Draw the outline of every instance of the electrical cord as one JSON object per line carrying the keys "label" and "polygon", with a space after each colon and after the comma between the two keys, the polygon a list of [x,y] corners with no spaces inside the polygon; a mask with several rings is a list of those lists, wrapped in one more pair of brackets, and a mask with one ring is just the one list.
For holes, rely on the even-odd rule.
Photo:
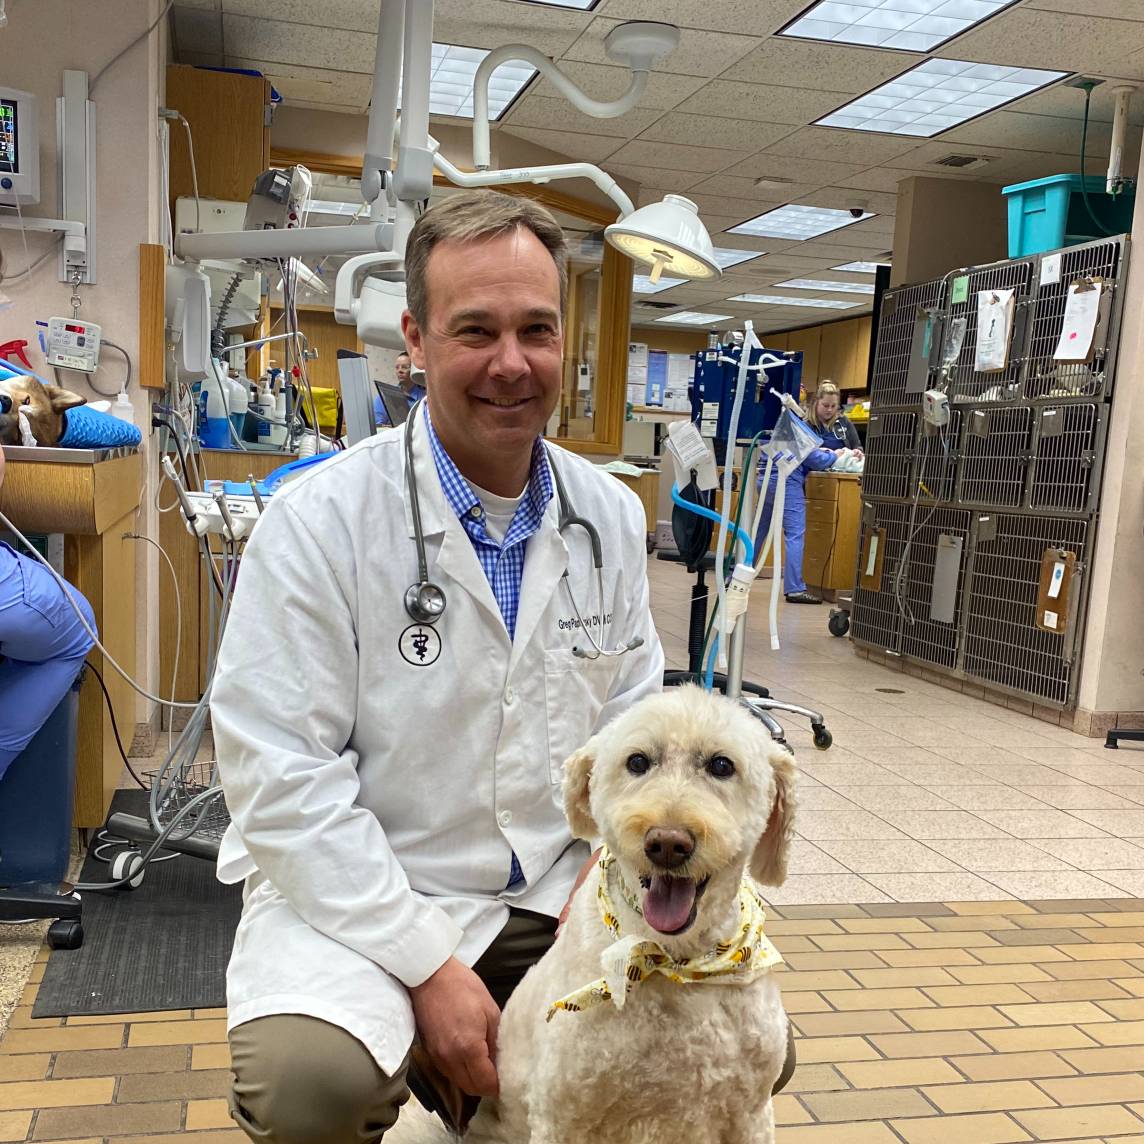
{"label": "electrical cord", "polygon": [[88,94],[90,98],[96,86],[107,71],[138,44],[149,37],[162,20],[167,16],[174,4],[174,0],[168,0],[159,15],[145,31],[141,33],[121,50],[98,71],[89,85]]}
{"label": "electrical cord", "polygon": [[141,789],[149,789],[134,769],[124,748],[117,720],[109,693],[102,675],[96,666],[90,662],[86,662],[86,666],[93,672],[101,688],[108,711],[110,715],[115,740],[122,760],[129,773]]}

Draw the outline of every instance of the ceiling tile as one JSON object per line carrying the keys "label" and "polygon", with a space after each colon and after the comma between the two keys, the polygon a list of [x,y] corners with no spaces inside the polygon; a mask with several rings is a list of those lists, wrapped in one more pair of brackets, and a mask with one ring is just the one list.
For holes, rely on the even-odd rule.
{"label": "ceiling tile", "polygon": [[808,0],[720,0],[714,5],[707,0],[603,0],[597,10],[599,14],[626,20],[642,20],[666,22],[680,27],[732,32],[748,29],[762,35],[772,34],[795,17],[806,4]]}
{"label": "ceiling tile", "polygon": [[359,115],[366,110],[371,96],[372,77],[358,73],[304,67],[296,64],[280,64],[268,61],[228,55],[227,66],[257,70],[266,76],[287,102],[299,106],[303,101],[319,105],[336,105],[352,107]]}
{"label": "ceiling tile", "polygon": [[221,0],[179,0],[175,7],[175,13],[179,8],[202,9],[217,11],[221,11]]}
{"label": "ceiling tile", "polygon": [[[879,167],[842,179],[835,185],[841,188],[854,190],[887,193],[896,196],[899,182],[903,179],[915,174],[924,174],[929,175],[935,173],[930,171],[918,171],[884,167]],[[944,170],[938,167],[937,171]]]}
{"label": "ceiling tile", "polygon": [[646,140],[633,140],[615,153],[615,161],[619,164],[631,164],[664,168],[674,166],[681,170],[698,172],[707,171],[714,173],[731,164],[743,159],[746,151],[716,149],[694,146],[677,146],[671,143]]}
{"label": "ceiling tile", "polygon": [[766,124],[753,121],[689,114],[672,110],[642,132],[641,138],[687,145],[718,147],[737,150],[748,153],[780,140],[790,132],[790,126]]}
{"label": "ceiling tile", "polygon": [[242,15],[224,14],[224,45],[227,55],[277,61],[281,63],[372,74],[374,69],[375,37],[343,29],[310,26]]}
{"label": "ceiling tile", "polygon": [[493,129],[493,144],[495,149],[496,134],[500,132],[530,141],[569,158],[590,163],[600,163],[624,144],[623,140],[603,136],[585,135],[528,127],[506,125]]}
{"label": "ceiling tile", "polygon": [[679,104],[677,111],[701,115],[736,117],[742,119],[800,126],[829,113],[845,100],[845,94],[816,91],[804,88],[714,79]]}
{"label": "ceiling tile", "polygon": [[[335,102],[309,100],[295,97],[291,97],[287,102],[291,108],[305,109],[349,115],[359,117],[362,113],[362,108],[357,105],[342,104]],[[364,147],[365,136],[363,131],[362,143]]]}
{"label": "ceiling tile", "polygon": [[852,94],[865,92],[917,63],[919,57],[901,53],[780,38],[772,38],[765,41],[751,53],[720,73],[720,79],[805,88],[810,78],[821,90]]}
{"label": "ceiling tile", "polygon": [[183,52],[218,53],[223,51],[222,20],[218,12],[180,8],[175,8],[172,34],[173,46],[180,57]]}
{"label": "ceiling tile", "polygon": [[[1048,151],[1067,153],[1074,150],[1079,154],[1081,135],[1081,123],[1074,119],[1024,114],[1018,111],[999,111],[955,128],[943,134],[943,141],[991,147],[1003,147],[1015,150]],[[1093,152],[1108,153],[1111,135],[1111,126],[1105,122],[1089,125],[1087,145]]]}
{"label": "ceiling tile", "polygon": [[216,52],[202,52],[177,50],[173,62],[192,66],[207,67],[220,67],[225,65],[225,58],[221,50]]}
{"label": "ceiling tile", "polygon": [[541,98],[530,91],[514,105],[502,122],[515,126],[534,127],[583,134],[610,136],[626,139],[633,138],[655,121],[662,113],[655,109],[636,108],[618,117],[603,119],[586,115],[566,100]]}
{"label": "ceiling tile", "polygon": [[[961,173],[956,169],[950,169],[934,166],[940,159],[953,153],[961,153],[985,156],[995,156],[1007,154],[1005,150],[995,147],[959,147],[944,139],[924,143],[899,156],[888,159],[881,165],[885,168],[893,169],[900,168],[915,173],[924,173],[933,177],[970,178],[969,174]],[[988,180],[989,164],[980,170]]]}
{"label": "ceiling tile", "polygon": [[268,8],[272,7],[274,20],[316,27],[334,28],[376,34],[378,26],[378,5],[360,0],[323,0],[319,5],[310,0],[276,0],[271,7],[261,0],[223,0],[222,7],[226,13],[268,19]]}
{"label": "ceiling tile", "polygon": [[[1085,101],[1083,91],[1064,85],[1059,85],[1043,92],[1027,97],[1015,105],[1015,109],[1027,114],[1039,114],[1081,120],[1084,115]],[[1089,112],[1090,123],[1111,123],[1114,115],[1116,79],[1111,79],[1096,87],[1092,93]],[[1129,106],[1129,123],[1138,126],[1144,125],[1144,98],[1138,92],[1131,100]]]}
{"label": "ceiling tile", "polygon": [[[720,74],[728,65],[741,58],[759,43],[758,37],[682,28],[679,45],[673,53],[656,66],[656,71],[696,76],[714,76]],[[601,64],[610,62],[604,51],[604,40],[608,33],[623,21],[597,17],[588,29],[564,55],[569,59]]]}
{"label": "ceiling tile", "polygon": [[[564,59],[559,65],[561,71],[593,99],[604,101],[617,99],[626,93],[630,85],[632,73],[626,68]],[[657,70],[649,73],[646,87],[638,102],[637,107],[670,109],[703,86],[704,78],[685,76]],[[550,81],[542,77],[535,85],[536,94],[549,98],[564,98]]]}
{"label": "ceiling tile", "polygon": [[807,126],[786,136],[777,142],[765,148],[768,153],[807,159],[860,164],[865,168],[914,149],[917,144],[914,140],[897,136],[883,136],[824,127]]}
{"label": "ceiling tile", "polygon": [[1134,72],[1117,67],[1132,53],[1144,50],[1144,23],[1118,19],[1104,19],[1016,7],[1005,12],[940,48],[936,54],[946,58],[977,61],[1023,67],[1126,75],[1141,78],[1139,62]]}
{"label": "ceiling tile", "polygon": [[649,190],[658,190],[661,198],[664,192],[681,191],[685,192],[702,180],[702,173],[684,172],[678,169],[658,168],[615,163],[610,160],[607,164],[608,174],[637,182],[643,188]]}
{"label": "ceiling tile", "polygon": [[782,156],[764,151],[749,157],[722,172],[729,175],[750,178],[773,176],[790,179],[796,182],[811,184],[815,187],[834,184],[836,180],[866,169],[870,166],[870,162],[831,162],[811,159]]}
{"label": "ceiling tile", "polygon": [[756,186],[754,178],[746,178],[739,175],[711,175],[693,189],[702,194],[721,194],[726,197],[736,199],[751,199],[760,196],[782,202],[789,202],[805,194],[818,190],[821,182],[789,183],[782,183],[770,186]]}
{"label": "ceiling tile", "polygon": [[1115,18],[1130,20],[1144,21],[1144,10],[1134,5],[1133,0],[1029,0],[1028,7],[1034,9],[1085,16]]}
{"label": "ceiling tile", "polygon": [[837,261],[845,261],[858,260],[861,256],[855,251],[862,251],[871,256],[879,254],[886,248],[884,244],[868,241],[864,245],[850,244],[844,240],[845,231],[831,233],[830,241],[815,240],[801,244],[806,257],[823,257]]}
{"label": "ceiling tile", "polygon": [[[493,48],[512,43],[526,43],[553,57],[561,56],[595,19],[591,12],[531,3],[518,3],[511,0],[435,0],[433,14],[434,38],[440,42],[464,44],[476,47]],[[376,0],[369,0],[368,9],[376,10]]]}
{"label": "ceiling tile", "polygon": [[741,222],[781,205],[781,202],[758,199],[743,199],[703,194],[696,188],[687,196],[698,204],[701,214],[721,216],[734,216]]}
{"label": "ceiling tile", "polygon": [[897,205],[897,193],[886,193],[859,191],[834,186],[822,188],[798,199],[798,203],[807,205],[840,209],[848,209],[852,206],[861,206],[865,211],[873,213],[878,216],[890,216],[895,213]]}

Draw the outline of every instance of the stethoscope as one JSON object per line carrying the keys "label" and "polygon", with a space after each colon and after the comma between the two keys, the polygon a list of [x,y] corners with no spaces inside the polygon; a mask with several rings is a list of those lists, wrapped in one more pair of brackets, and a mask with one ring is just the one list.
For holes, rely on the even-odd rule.
{"label": "stethoscope", "polygon": [[[428,566],[413,459],[413,427],[424,398],[410,410],[405,423],[404,448],[404,467],[412,514],[418,566],[418,581],[408,587],[404,596],[404,606],[410,618],[417,624],[434,625],[446,609],[445,591],[429,579]],[[558,507],[558,533],[562,535],[567,527],[580,526],[588,537],[597,581],[601,632],[605,624],[602,547],[598,530],[590,521],[574,512],[562,478],[549,453],[549,466],[556,488]],[[580,629],[589,640],[590,650],[574,644],[571,652],[577,657],[593,660],[603,657],[620,656],[641,646],[644,639],[636,637],[612,649],[607,649],[596,639],[578,606],[570,586],[568,569],[560,577]]]}

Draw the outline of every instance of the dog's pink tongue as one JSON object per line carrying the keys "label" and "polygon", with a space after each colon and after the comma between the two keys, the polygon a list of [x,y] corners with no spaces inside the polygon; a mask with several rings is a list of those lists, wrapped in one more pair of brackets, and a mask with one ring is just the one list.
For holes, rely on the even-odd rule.
{"label": "dog's pink tongue", "polygon": [[663,875],[654,875],[645,897],[643,907],[644,918],[650,926],[659,932],[667,934],[676,932],[686,925],[695,901],[696,885],[691,879],[675,878]]}

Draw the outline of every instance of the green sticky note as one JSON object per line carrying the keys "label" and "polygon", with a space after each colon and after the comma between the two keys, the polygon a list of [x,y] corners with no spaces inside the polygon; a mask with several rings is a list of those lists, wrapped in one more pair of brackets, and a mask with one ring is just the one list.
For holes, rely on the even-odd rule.
{"label": "green sticky note", "polygon": [[951,304],[957,304],[964,303],[968,297],[969,277],[965,275],[954,279],[952,283]]}

